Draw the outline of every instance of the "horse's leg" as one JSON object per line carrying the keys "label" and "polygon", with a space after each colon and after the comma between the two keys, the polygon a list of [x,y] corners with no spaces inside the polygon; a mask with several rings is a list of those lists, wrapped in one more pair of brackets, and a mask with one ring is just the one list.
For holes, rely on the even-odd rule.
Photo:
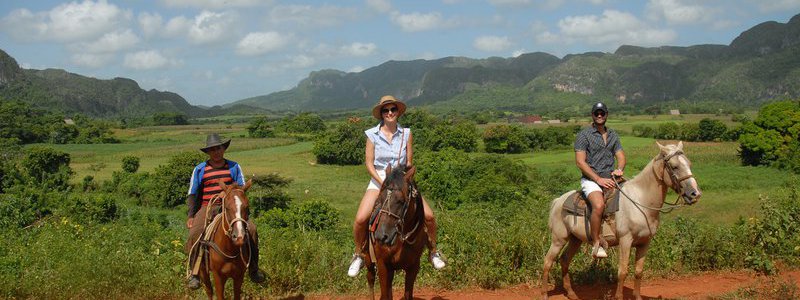
{"label": "horse's leg", "polygon": [[632,242],[632,238],[629,234],[620,238],[619,248],[620,250],[619,256],[618,273],[618,281],[615,296],[616,299],[623,299],[623,291],[625,282],[628,272],[629,261],[630,257],[630,253]]}
{"label": "horse's leg", "polygon": [[550,239],[552,239],[550,247],[544,258],[544,262],[542,278],[541,283],[541,290],[543,299],[548,299],[549,281],[549,273],[554,262],[559,253],[562,249],[566,242],[565,240],[557,239],[555,236]]}
{"label": "horse's leg", "polygon": [[647,252],[649,248],[649,243],[636,247],[636,253],[635,276],[634,295],[637,300],[642,300],[640,291],[643,274],[645,259]]}
{"label": "horse's leg", "polygon": [[221,274],[218,273],[220,272],[214,272],[214,286],[215,292],[217,299],[222,300],[226,299],[225,298],[224,291],[225,283],[227,279],[228,278],[222,278]]}
{"label": "horse's leg", "polygon": [[578,299],[578,298],[572,287],[571,283],[571,279],[569,273],[569,266],[574,256],[579,249],[582,242],[576,237],[571,235],[568,243],[567,248],[562,254],[560,260],[561,269],[562,273],[562,282],[563,286],[567,293],[567,297],[570,299]]}
{"label": "horse's leg", "polygon": [[239,278],[233,278],[233,299],[236,300],[240,300],[241,298],[241,287],[244,280],[244,273],[242,272],[241,276],[236,276]]}
{"label": "horse's leg", "polygon": [[210,300],[214,299],[213,298],[213,290],[210,275],[205,268],[206,267],[201,267],[200,276],[203,283],[204,289],[209,299]]}
{"label": "horse's leg", "polygon": [[367,270],[367,278],[370,295],[371,299],[374,300],[374,292],[375,274],[376,270],[375,269],[375,264],[373,263],[369,263],[368,261]]}
{"label": "horse's leg", "polygon": [[381,295],[380,300],[391,300],[393,296],[392,293],[392,285],[393,275],[394,271],[388,268],[382,260],[377,263],[377,268],[380,285],[381,291]]}
{"label": "horse's leg", "polygon": [[405,272],[405,285],[404,300],[413,300],[413,296],[414,284],[420,268],[420,263],[418,258],[415,263],[407,268]]}

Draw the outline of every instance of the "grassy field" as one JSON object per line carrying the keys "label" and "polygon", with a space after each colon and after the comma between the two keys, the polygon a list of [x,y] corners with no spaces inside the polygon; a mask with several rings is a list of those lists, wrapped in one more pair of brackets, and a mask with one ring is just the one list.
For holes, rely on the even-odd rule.
{"label": "grassy field", "polygon": [[[322,200],[327,201],[343,212],[345,219],[351,219],[368,181],[368,176],[363,166],[334,166],[317,164],[311,151],[313,142],[296,142],[292,138],[247,139],[244,125],[217,125],[163,126],[120,130],[115,134],[124,142],[120,144],[88,145],[58,145],[54,147],[71,154],[72,160],[71,166],[77,172],[73,179],[76,183],[86,175],[92,175],[98,180],[111,179],[111,172],[121,170],[121,158],[130,154],[141,158],[141,171],[153,171],[155,167],[166,162],[172,155],[184,151],[195,151],[203,145],[207,134],[211,132],[218,132],[233,139],[232,145],[226,154],[227,158],[241,162],[246,174],[264,174],[276,172],[293,180],[287,189],[294,201]],[[704,194],[699,204],[670,215],[694,216],[716,222],[732,222],[741,216],[747,216],[757,209],[759,197],[772,197],[792,174],[771,168],[741,166],[737,156],[738,143],[732,142],[721,143],[684,143],[686,152],[693,164],[693,170]],[[510,155],[515,159],[544,172],[565,172],[576,181],[563,183],[563,190],[575,189],[580,175],[574,164],[574,156],[571,149]],[[654,140],[623,135],[622,140],[628,160],[627,177],[634,177],[658,151]],[[682,117],[670,116],[628,116],[626,120],[610,123],[615,128],[654,122],[664,122],[686,120],[696,121],[714,115],[691,115]],[[668,201],[674,200],[675,194],[670,193]],[[669,144],[675,141],[662,141]]]}

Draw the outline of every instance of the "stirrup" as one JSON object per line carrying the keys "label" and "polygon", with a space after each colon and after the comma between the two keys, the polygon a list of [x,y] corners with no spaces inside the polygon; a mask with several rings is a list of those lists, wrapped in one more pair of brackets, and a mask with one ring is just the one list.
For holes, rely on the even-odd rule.
{"label": "stirrup", "polygon": [[597,246],[593,246],[592,256],[595,258],[605,258],[609,256],[607,254],[603,247],[598,244]]}
{"label": "stirrup", "polygon": [[356,277],[359,273],[364,261],[363,257],[357,254],[354,254],[349,268],[348,271],[348,276],[352,277]]}
{"label": "stirrup", "polygon": [[436,251],[430,254],[430,260],[435,270],[440,270],[446,266],[446,264],[444,260],[443,260],[439,251]]}

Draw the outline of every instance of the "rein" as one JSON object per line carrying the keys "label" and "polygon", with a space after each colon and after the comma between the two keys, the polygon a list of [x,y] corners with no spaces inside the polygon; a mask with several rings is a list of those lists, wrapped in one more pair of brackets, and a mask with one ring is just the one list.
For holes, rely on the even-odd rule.
{"label": "rein", "polygon": [[[228,222],[226,213],[225,200],[227,196],[224,191],[214,196],[209,202],[208,206],[209,208],[213,205],[217,203],[221,204],[222,210],[221,217],[217,215],[214,219],[216,220],[220,218],[222,222],[216,222],[214,229],[210,232],[212,235],[221,224],[224,234],[230,239],[232,239],[232,234],[233,226],[238,222],[242,222],[244,228],[245,240],[245,245],[249,246],[250,241],[249,240],[247,228],[247,221],[239,217],[234,218],[232,221]],[[246,262],[242,253],[242,247],[239,247],[239,251],[234,255],[230,255],[226,253],[215,243],[210,239],[203,242],[208,245],[219,254],[229,259],[234,259],[239,256],[246,267],[249,267],[249,258]],[[208,219],[211,210],[207,209],[206,212],[206,219]],[[225,228],[225,224],[228,224],[228,229]]]}
{"label": "rein", "polygon": [[[420,223],[422,223],[422,218],[416,218],[418,219],[415,223],[413,228],[408,232],[404,234],[405,225],[404,221],[408,210],[408,202],[404,202],[402,210],[402,216],[393,213],[385,208],[387,207],[391,208],[391,200],[393,197],[392,189],[386,188],[386,197],[383,202],[379,211],[379,215],[384,214],[394,218],[397,220],[396,226],[398,231],[400,234],[400,240],[406,244],[413,245],[416,241],[410,238],[418,231]],[[414,199],[418,198],[416,189],[410,189],[411,193],[410,198]],[[422,206],[420,201],[418,200],[416,212],[418,216]]]}

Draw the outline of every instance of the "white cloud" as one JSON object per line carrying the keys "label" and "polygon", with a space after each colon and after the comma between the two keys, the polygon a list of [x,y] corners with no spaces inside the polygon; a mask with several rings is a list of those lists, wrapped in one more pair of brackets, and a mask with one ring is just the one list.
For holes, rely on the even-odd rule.
{"label": "white cloud", "polygon": [[52,40],[56,41],[73,42],[90,40],[98,37],[105,33],[116,30],[124,26],[132,17],[132,12],[121,9],[113,4],[109,4],[104,0],[100,0],[96,2],[87,0],[80,3],[76,2],[65,3],[55,7],[49,11],[34,13],[26,9],[14,10],[1,20],[2,30],[7,32],[13,37],[20,40],[33,41]]}
{"label": "white cloud", "polygon": [[163,24],[163,20],[160,14],[156,13],[151,14],[151,13],[144,12],[139,14],[138,19],[139,25],[145,37],[150,37],[159,35],[162,31]]}
{"label": "white cloud", "polygon": [[315,58],[304,55],[298,55],[291,57],[289,62],[283,64],[283,67],[289,69],[300,69],[307,68],[313,66],[316,62]]}
{"label": "white cloud", "polygon": [[250,7],[268,5],[273,2],[269,0],[161,0],[162,3],[170,7],[186,7],[209,8],[215,9],[239,7]]}
{"label": "white cloud", "polygon": [[713,14],[710,10],[699,5],[685,3],[679,0],[650,0],[647,5],[646,12],[647,16],[651,19],[656,20],[665,19],[668,23],[681,25],[688,24],[692,24],[709,21]]}
{"label": "white cloud", "polygon": [[641,21],[631,14],[614,10],[605,10],[601,16],[591,15],[566,17],[558,22],[560,33],[543,32],[537,36],[537,41],[544,43],[568,43],[583,42],[593,45],[600,45],[613,48],[623,44],[629,44],[641,46],[658,46],[668,44],[676,39],[677,35],[673,30],[662,30],[650,28],[647,24]]}
{"label": "white cloud", "polygon": [[391,18],[393,23],[401,27],[402,31],[411,32],[424,31],[436,29],[443,27],[444,22],[440,13],[436,12],[424,14],[416,12],[408,14],[393,13]]}
{"label": "white cloud", "polygon": [[349,45],[343,46],[341,47],[341,51],[344,55],[355,56],[368,56],[372,54],[376,51],[377,47],[374,43],[364,43],[356,42]]}
{"label": "white cloud", "polygon": [[384,13],[391,11],[392,7],[391,2],[388,0],[367,0],[366,2],[367,6],[379,12]]}
{"label": "white cloud", "polygon": [[236,17],[233,13],[226,12],[222,13],[211,12],[203,10],[199,15],[195,16],[193,24],[189,29],[188,35],[190,42],[197,44],[212,44],[227,40],[232,37],[231,33],[234,29]]}
{"label": "white cloud", "polygon": [[518,7],[531,5],[533,1],[531,0],[489,0],[489,3],[495,6],[499,6]]}
{"label": "white cloud", "polygon": [[277,32],[271,31],[269,32],[256,32],[250,33],[240,40],[236,48],[236,52],[241,55],[252,56],[260,55],[280,49],[284,47],[289,43],[291,36],[284,36]]}
{"label": "white cloud", "polygon": [[168,37],[173,37],[180,36],[188,34],[189,30],[193,25],[193,21],[183,16],[178,16],[169,20],[166,24],[162,32],[163,36]]}
{"label": "white cloud", "polygon": [[71,62],[76,65],[88,67],[93,68],[99,68],[107,65],[114,59],[115,55],[110,53],[95,54],[87,53],[76,53],[71,56]]}
{"label": "white cloud", "polygon": [[289,24],[306,28],[325,28],[339,25],[348,20],[353,20],[359,17],[355,8],[341,7],[329,5],[324,5],[319,7],[315,7],[310,5],[280,5],[271,9],[268,20],[271,24],[280,25],[285,25]]}
{"label": "white cloud", "polygon": [[512,44],[508,37],[492,36],[481,36],[476,38],[473,42],[473,47],[481,51],[488,52],[496,52],[503,51],[507,49],[512,46]]}
{"label": "white cloud", "polygon": [[346,72],[357,73],[361,72],[366,69],[362,66],[354,66],[347,70],[349,71]]}
{"label": "white cloud", "polygon": [[166,57],[156,50],[147,50],[126,54],[124,59],[123,66],[131,69],[140,70],[148,70],[164,68],[169,66],[179,64],[175,60],[171,60]]}
{"label": "white cloud", "polygon": [[519,49],[512,52],[512,57],[517,57],[523,54],[527,53],[528,52],[524,49]]}
{"label": "white cloud", "polygon": [[138,44],[140,40],[138,36],[130,29],[129,29],[106,33],[97,40],[91,42],[79,43],[71,45],[70,49],[74,52],[103,53],[112,53],[131,48]]}

